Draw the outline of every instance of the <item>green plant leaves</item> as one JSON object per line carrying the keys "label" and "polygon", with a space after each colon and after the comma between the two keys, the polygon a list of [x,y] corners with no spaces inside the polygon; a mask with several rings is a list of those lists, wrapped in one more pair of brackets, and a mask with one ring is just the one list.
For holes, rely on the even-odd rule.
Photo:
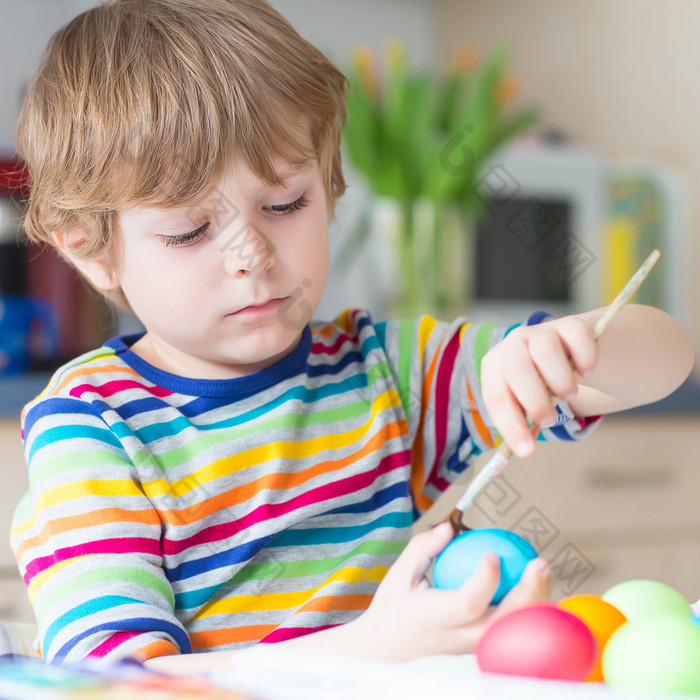
{"label": "green plant leaves", "polygon": [[[478,180],[484,163],[497,149],[518,133],[538,122],[538,112],[532,107],[510,111],[508,88],[512,87],[507,71],[508,55],[505,48],[498,49],[481,67],[458,65],[441,78],[425,72],[407,70],[403,44],[394,38],[386,46],[387,69],[381,77],[371,49],[359,46],[347,74],[350,84],[347,100],[347,119],[343,139],[346,154],[357,170],[364,175],[374,196],[396,199],[405,213],[405,228],[397,255],[405,257],[414,244],[412,214],[414,202],[423,199],[434,201],[437,212],[442,204],[451,203],[463,210],[466,217],[478,220],[487,211],[478,191]],[[366,238],[367,218],[361,218],[346,242],[341,259],[348,266]]]}
{"label": "green plant leaves", "polygon": [[532,107],[509,114],[501,90],[507,77],[507,53],[504,48],[496,52],[479,71],[452,70],[441,80],[426,73],[407,71],[402,48],[394,39],[388,48],[389,64],[384,83],[380,84],[373,57],[366,48],[347,73],[351,86],[347,100],[348,114],[344,137],[348,155],[354,165],[367,179],[375,195],[393,197],[407,203],[423,196],[438,202],[457,200],[470,206],[479,207],[474,190],[480,167],[493,152],[516,134],[536,122],[538,114]]}

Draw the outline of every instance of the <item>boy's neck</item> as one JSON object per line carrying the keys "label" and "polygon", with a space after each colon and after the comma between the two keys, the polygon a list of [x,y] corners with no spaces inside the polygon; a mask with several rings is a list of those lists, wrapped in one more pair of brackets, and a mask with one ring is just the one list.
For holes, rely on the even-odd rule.
{"label": "boy's neck", "polygon": [[141,359],[157,369],[174,375],[190,378],[218,380],[233,379],[249,375],[262,370],[274,364],[295,350],[298,346],[304,333],[300,332],[291,345],[279,353],[259,362],[244,364],[224,364],[192,356],[162,342],[151,333],[147,332],[128,348]]}

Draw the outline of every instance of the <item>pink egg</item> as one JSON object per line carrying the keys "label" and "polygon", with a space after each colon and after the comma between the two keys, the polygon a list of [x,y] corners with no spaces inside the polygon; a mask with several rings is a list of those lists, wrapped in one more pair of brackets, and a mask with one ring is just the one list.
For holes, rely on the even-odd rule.
{"label": "pink egg", "polygon": [[593,669],[597,656],[597,643],[590,630],[579,617],[550,603],[536,603],[519,608],[496,620],[486,631],[478,643],[476,649],[477,662],[480,669],[485,672],[577,681],[583,681]]}

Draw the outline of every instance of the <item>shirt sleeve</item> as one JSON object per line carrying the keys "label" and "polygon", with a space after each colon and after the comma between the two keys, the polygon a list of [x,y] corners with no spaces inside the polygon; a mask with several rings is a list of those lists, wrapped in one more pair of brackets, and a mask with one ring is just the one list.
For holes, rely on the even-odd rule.
{"label": "shirt sleeve", "polygon": [[[411,489],[418,516],[426,511],[455,478],[484,451],[497,446],[501,440],[484,406],[480,381],[482,360],[487,351],[521,324],[505,327],[497,327],[490,323],[471,323],[463,316],[452,322],[442,322],[426,314],[415,320],[391,320],[373,324],[386,355],[408,423],[412,448]],[[554,426],[541,429],[538,440],[577,440],[589,434],[600,418],[577,419],[564,400],[557,403],[558,420]],[[551,318],[545,314],[535,314],[527,320],[528,326]]]}
{"label": "shirt sleeve", "polygon": [[51,397],[30,406],[23,420],[24,449],[29,471],[29,489],[16,508],[11,528],[11,545],[28,590],[38,623],[38,651],[48,663],[74,662],[89,657],[144,659],[192,651],[188,635],[174,613],[174,594],[162,568],[161,523],[158,514],[142,490],[135,468],[114,432],[106,425],[93,405],[79,399]]}

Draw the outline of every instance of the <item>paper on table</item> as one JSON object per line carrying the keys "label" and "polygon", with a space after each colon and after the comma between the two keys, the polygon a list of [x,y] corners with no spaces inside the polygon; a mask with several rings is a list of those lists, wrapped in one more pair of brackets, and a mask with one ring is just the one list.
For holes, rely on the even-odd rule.
{"label": "paper on table", "polygon": [[132,697],[147,700],[247,700],[239,693],[217,688],[204,678],[173,676],[155,673],[137,663],[121,662],[111,662],[104,659],[87,659],[80,662],[63,664],[47,664],[42,659],[21,657],[13,658],[3,657],[0,661],[0,699],[5,700],[111,700],[121,700]]}

